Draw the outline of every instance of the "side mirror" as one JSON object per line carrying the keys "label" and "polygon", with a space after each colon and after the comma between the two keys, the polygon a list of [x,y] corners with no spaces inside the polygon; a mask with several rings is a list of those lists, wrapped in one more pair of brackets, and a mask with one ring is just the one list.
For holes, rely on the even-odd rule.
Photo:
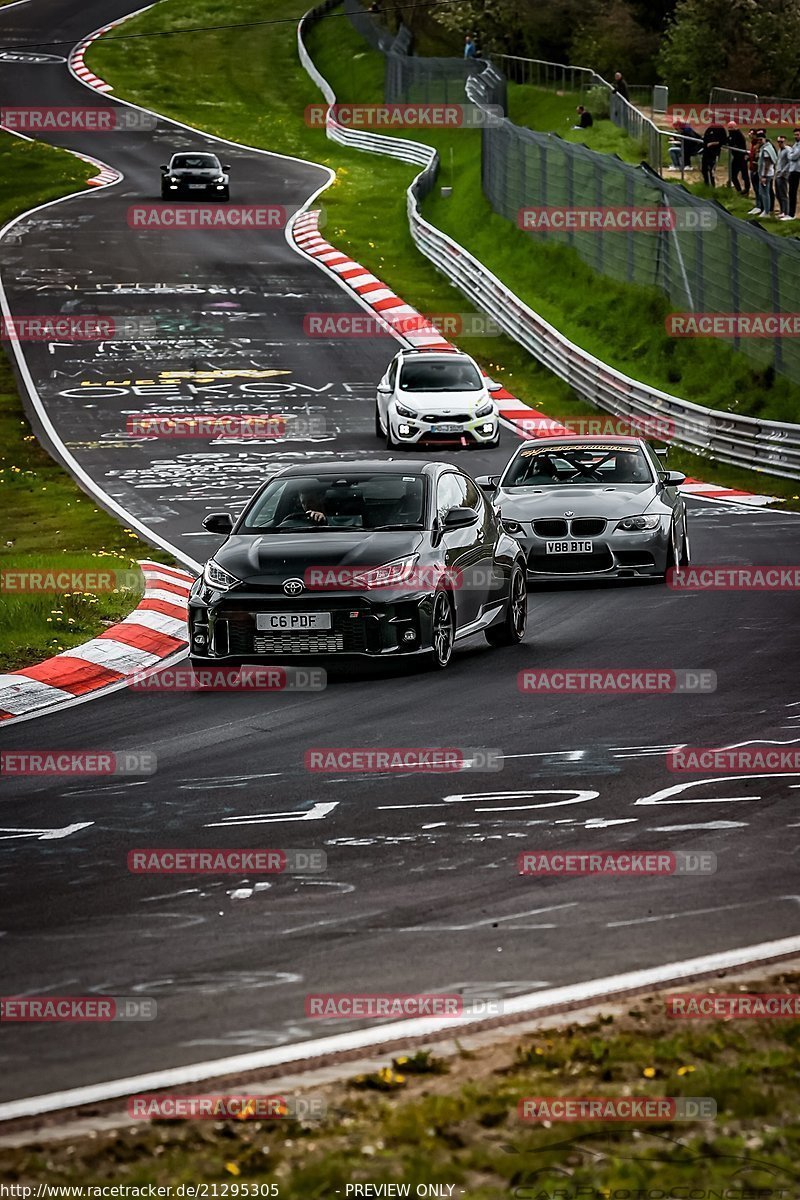
{"label": "side mirror", "polygon": [[492,381],[487,384],[487,390],[491,393],[497,392],[503,389],[504,385],[498,382]]}
{"label": "side mirror", "polygon": [[167,164],[161,164],[160,166],[160,170],[163,174],[164,173],[168,172],[169,168]]}
{"label": "side mirror", "polygon": [[224,164],[222,168],[223,172],[228,173],[231,171],[231,166],[228,164]]}
{"label": "side mirror", "polygon": [[479,476],[475,478],[475,482],[481,491],[488,492],[493,492],[499,484],[500,476]]}
{"label": "side mirror", "polygon": [[229,513],[211,513],[202,522],[203,527],[210,532],[221,534],[229,534],[233,528],[233,520]]}
{"label": "side mirror", "polygon": [[377,391],[382,394],[389,394],[392,390],[390,386],[382,381],[382,382],[377,385]]}
{"label": "side mirror", "polygon": [[673,487],[678,486],[684,483],[686,479],[686,475],[681,471],[669,470],[661,473],[661,478],[665,487]]}
{"label": "side mirror", "polygon": [[454,507],[449,510],[444,517],[443,526],[444,530],[468,527],[478,522],[479,518],[478,514],[474,509],[467,507]]}

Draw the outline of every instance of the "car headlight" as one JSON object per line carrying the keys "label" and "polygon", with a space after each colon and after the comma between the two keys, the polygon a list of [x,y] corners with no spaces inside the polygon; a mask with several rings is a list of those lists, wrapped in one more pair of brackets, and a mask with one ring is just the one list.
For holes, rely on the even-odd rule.
{"label": "car headlight", "polygon": [[354,573],[352,577],[353,584],[357,587],[367,589],[382,587],[393,587],[408,580],[412,573],[418,560],[418,555],[411,555],[363,572]]}
{"label": "car headlight", "polygon": [[520,523],[515,520],[501,517],[501,523],[504,530],[513,536],[516,536],[524,532],[523,527]]}
{"label": "car headlight", "polygon": [[396,402],[395,406],[395,410],[398,415],[405,418],[410,418],[414,419],[418,415],[416,411]]}
{"label": "car headlight", "polygon": [[210,587],[218,591],[224,591],[228,590],[242,581],[225,570],[212,558],[206,563],[203,573],[203,580]]}
{"label": "car headlight", "polygon": [[619,521],[616,527],[617,530],[626,531],[638,531],[658,528],[662,517],[658,514],[650,514],[627,517]]}
{"label": "car headlight", "polygon": [[476,410],[475,417],[478,418],[492,414],[494,410],[493,404],[489,401]]}

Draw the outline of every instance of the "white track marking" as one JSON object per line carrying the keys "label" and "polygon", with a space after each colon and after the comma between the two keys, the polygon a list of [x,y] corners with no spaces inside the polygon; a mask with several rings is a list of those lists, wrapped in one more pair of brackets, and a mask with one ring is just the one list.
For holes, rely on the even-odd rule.
{"label": "white track marking", "polygon": [[[286,1046],[185,1065],[0,1104],[0,1121],[54,1112],[155,1090],[177,1087],[277,1066],[281,1067],[326,1055],[365,1050],[394,1041],[440,1037],[481,1024],[481,1017],[461,1016],[447,1019],[421,1018],[383,1024]],[[555,1006],[575,1007],[612,999],[620,994],[648,991],[703,975],[732,970],[752,964],[800,954],[800,936],[794,936],[606,977],[504,999],[504,1013],[509,1016],[531,1016]]]}

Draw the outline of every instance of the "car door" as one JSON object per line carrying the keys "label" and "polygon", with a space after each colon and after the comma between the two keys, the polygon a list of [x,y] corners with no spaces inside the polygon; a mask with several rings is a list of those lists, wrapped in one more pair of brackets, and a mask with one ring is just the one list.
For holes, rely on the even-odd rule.
{"label": "car door", "polygon": [[439,476],[436,495],[436,517],[441,538],[441,547],[445,564],[453,579],[453,590],[458,626],[462,627],[476,619],[481,603],[481,597],[476,587],[475,568],[480,556],[482,540],[481,522],[459,529],[443,530],[443,520],[450,509],[464,506],[466,502],[465,477],[454,471],[448,471]]}
{"label": "car door", "polygon": [[498,524],[493,510],[472,479],[465,475],[461,475],[464,497],[462,503],[478,512],[480,517],[480,540],[475,552],[474,563],[471,567],[476,595],[478,599],[478,616],[482,606],[486,605],[502,593],[503,572],[495,566],[495,551],[498,534]]}
{"label": "car door", "polygon": [[388,406],[393,397],[395,385],[397,377],[398,363],[397,357],[390,364],[383,378],[380,382],[377,394],[377,400],[381,421],[386,425],[388,420],[387,413]]}

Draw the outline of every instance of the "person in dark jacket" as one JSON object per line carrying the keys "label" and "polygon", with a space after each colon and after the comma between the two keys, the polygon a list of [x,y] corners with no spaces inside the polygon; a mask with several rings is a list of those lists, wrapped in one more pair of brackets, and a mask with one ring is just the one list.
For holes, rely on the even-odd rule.
{"label": "person in dark jacket", "polygon": [[701,151],[703,140],[699,133],[688,123],[676,119],[673,123],[673,127],[681,139],[682,147],[682,160],[685,167],[691,170],[691,164],[692,157]]}
{"label": "person in dark jacket", "polygon": [[701,157],[701,166],[703,181],[707,186],[715,187],[715,168],[722,149],[728,142],[727,130],[721,124],[713,124],[708,127],[703,135]]}
{"label": "person in dark jacket", "polygon": [[621,72],[616,72],[614,78],[614,93],[621,95],[627,102],[630,99],[628,85]]}
{"label": "person in dark jacket", "polygon": [[572,127],[575,129],[585,129],[593,127],[593,119],[592,114],[587,111],[584,106],[579,105],[576,110],[578,117],[578,124]]}
{"label": "person in dark jacket", "polygon": [[747,161],[747,140],[735,121],[731,120],[727,125],[727,133],[730,161],[730,181],[737,192],[744,196],[749,196],[750,184]]}

